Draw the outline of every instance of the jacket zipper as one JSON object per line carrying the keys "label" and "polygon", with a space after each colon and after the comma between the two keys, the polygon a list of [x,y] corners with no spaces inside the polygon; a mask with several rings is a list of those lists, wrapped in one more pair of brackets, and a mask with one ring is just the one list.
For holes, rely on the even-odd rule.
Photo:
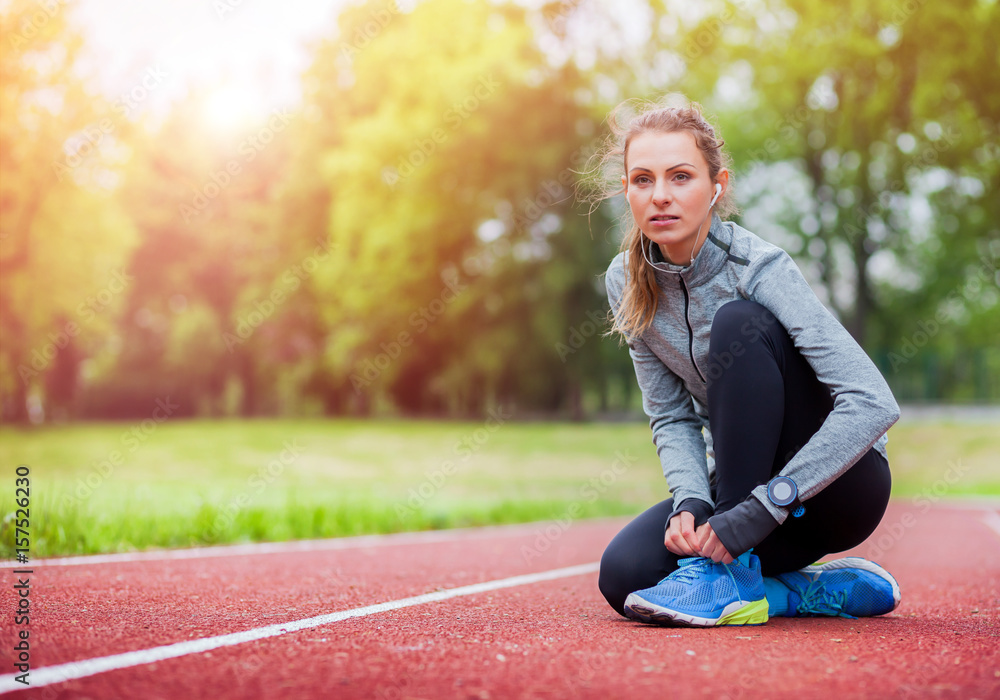
{"label": "jacket zipper", "polygon": [[685,283],[683,277],[678,275],[683,293],[685,305],[685,318],[688,330],[689,338],[689,355],[692,363],[703,383],[708,383],[696,362],[693,351],[693,329],[690,321],[689,310],[689,294]]}

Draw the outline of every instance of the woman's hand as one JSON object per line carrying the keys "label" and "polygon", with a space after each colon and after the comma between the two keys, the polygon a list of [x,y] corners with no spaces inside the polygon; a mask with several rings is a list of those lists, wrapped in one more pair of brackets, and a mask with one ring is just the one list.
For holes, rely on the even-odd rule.
{"label": "woman's hand", "polygon": [[721,563],[728,564],[732,562],[733,558],[719,539],[709,523],[707,521],[697,529],[698,549],[700,555]]}
{"label": "woman's hand", "polygon": [[681,511],[671,519],[665,533],[664,544],[668,550],[678,555],[690,557],[699,556],[700,552],[698,537],[694,527],[694,515],[687,511]]}

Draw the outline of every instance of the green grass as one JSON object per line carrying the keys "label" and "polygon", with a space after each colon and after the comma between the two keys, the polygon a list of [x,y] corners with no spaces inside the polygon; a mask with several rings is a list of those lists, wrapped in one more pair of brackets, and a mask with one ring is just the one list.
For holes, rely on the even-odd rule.
{"label": "green grass", "polygon": [[[6,477],[0,485],[0,557],[13,554],[14,466],[27,463],[31,470],[31,557],[237,542],[321,537],[584,517],[633,514],[668,495],[645,421],[628,423],[506,423],[491,431],[488,424],[420,421],[291,420],[168,422],[161,424],[98,423],[20,430],[0,428],[0,458]],[[1000,496],[1000,431],[989,425],[912,424],[893,427],[889,445],[896,497],[985,495]]]}

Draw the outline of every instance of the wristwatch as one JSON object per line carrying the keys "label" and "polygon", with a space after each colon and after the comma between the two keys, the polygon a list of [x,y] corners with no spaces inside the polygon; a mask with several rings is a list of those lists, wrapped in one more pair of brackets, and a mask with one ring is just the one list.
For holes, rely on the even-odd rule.
{"label": "wristwatch", "polygon": [[805,510],[798,500],[798,491],[797,486],[793,480],[787,477],[781,476],[776,476],[767,484],[767,494],[770,501],[777,506],[782,507],[793,507],[792,517],[800,517],[804,514]]}

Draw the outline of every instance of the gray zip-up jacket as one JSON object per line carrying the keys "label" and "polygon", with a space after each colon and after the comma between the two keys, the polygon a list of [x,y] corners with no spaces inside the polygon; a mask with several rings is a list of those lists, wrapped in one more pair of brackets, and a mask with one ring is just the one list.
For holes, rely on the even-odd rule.
{"label": "gray zip-up jacket", "polygon": [[[741,298],[756,301],[771,312],[834,398],[834,408],[821,427],[779,473],[794,480],[803,503],[834,481],[873,447],[886,458],[887,431],[899,418],[899,407],[881,374],[857,342],[817,298],[791,257],[782,249],[731,222],[722,222],[715,214],[706,240],[692,264],[683,267],[663,261],[657,245],[649,243],[647,263],[653,266],[661,292],[653,324],[639,337],[628,338],[629,350],[663,472],[674,499],[674,513],[687,509],[702,521],[715,510],[710,488],[714,462],[707,407],[707,380],[720,360],[709,357],[709,335],[714,314],[724,303]],[[758,485],[741,505],[708,520],[733,558],[755,545],[787,518],[790,509],[774,505],[767,497],[766,485]],[[624,253],[616,255],[606,273],[606,288],[613,312],[618,309],[625,282]]]}

